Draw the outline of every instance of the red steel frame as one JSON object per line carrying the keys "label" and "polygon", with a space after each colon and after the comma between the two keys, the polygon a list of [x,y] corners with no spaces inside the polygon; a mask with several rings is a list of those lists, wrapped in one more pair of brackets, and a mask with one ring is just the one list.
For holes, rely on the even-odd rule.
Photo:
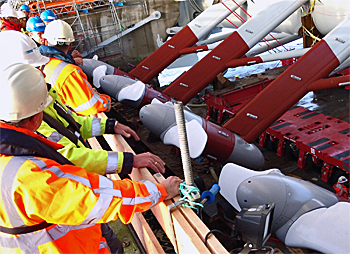
{"label": "red steel frame", "polygon": [[[297,166],[302,169],[306,168],[306,161],[307,155],[311,155],[313,161],[317,164],[322,162],[322,170],[321,179],[326,183],[335,166],[349,173],[350,155],[350,124],[332,117],[314,112],[301,107],[293,106],[264,132],[259,137],[259,145],[263,147],[267,138],[278,139],[277,155],[281,157],[285,155],[285,148],[288,143],[295,143],[295,148],[299,149],[299,156]],[[213,119],[219,124],[222,124],[222,118],[225,112],[232,115],[273,81],[274,80],[267,80],[251,85],[217,96],[206,94],[204,98],[207,105],[207,121],[212,116],[213,110],[218,114],[217,119]]]}
{"label": "red steel frame", "polygon": [[262,145],[266,139],[268,134],[279,139],[277,151],[277,156],[284,157],[285,147],[288,141],[294,143],[296,148],[300,150],[297,166],[300,168],[306,168],[306,156],[310,154],[314,162],[318,162],[322,161],[322,171],[321,180],[326,182],[335,166],[349,173],[350,155],[350,124],[338,119],[308,110],[302,107],[294,106],[288,111],[277,121],[272,125],[261,135],[259,144]]}

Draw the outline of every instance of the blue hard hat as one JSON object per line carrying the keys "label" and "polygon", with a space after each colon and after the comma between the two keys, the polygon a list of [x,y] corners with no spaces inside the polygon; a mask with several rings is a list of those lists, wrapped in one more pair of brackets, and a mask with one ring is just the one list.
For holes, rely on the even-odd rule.
{"label": "blue hard hat", "polygon": [[20,9],[21,11],[25,11],[30,12],[30,9],[28,5],[22,4],[24,5],[21,5]]}
{"label": "blue hard hat", "polygon": [[30,17],[27,22],[26,25],[26,29],[27,31],[40,32],[44,32],[45,30],[45,23],[41,20],[39,16],[34,16],[36,17]]}
{"label": "blue hard hat", "polygon": [[52,21],[57,20],[57,16],[55,14],[52,10],[45,10],[45,11],[41,13],[40,17],[43,21],[47,22],[51,22]]}

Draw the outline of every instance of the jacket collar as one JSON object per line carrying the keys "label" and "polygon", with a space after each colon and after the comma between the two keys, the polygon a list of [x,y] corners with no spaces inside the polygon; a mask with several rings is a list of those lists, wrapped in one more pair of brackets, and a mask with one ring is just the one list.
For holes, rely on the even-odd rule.
{"label": "jacket collar", "polygon": [[44,138],[39,135],[22,128],[16,127],[6,124],[1,123],[0,126],[1,135],[0,138],[0,154],[8,156],[34,156],[46,158],[51,159],[63,165],[67,164],[72,165],[74,164],[62,155],[56,150],[63,147],[62,145],[52,142]]}
{"label": "jacket collar", "polygon": [[72,58],[72,57],[66,54],[62,51],[52,46],[41,45],[39,48],[40,51],[42,55],[43,55],[61,60],[68,63],[75,64],[75,62]]}
{"label": "jacket collar", "polygon": [[26,129],[20,127],[16,127],[8,124],[2,123],[0,121],[0,129],[9,129],[14,130],[18,132],[22,133],[28,136],[32,137],[48,146],[49,146],[57,150],[63,147],[63,145],[53,142],[33,132]]}

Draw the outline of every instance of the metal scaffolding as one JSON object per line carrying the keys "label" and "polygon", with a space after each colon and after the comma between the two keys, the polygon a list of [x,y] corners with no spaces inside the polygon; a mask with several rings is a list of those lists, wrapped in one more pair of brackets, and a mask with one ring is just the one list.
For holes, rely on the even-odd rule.
{"label": "metal scaffolding", "polygon": [[[29,4],[32,10],[31,15],[39,15],[45,10],[51,9],[56,14],[59,19],[64,20],[71,25],[75,37],[75,41],[72,47],[80,52],[85,52],[86,57],[91,57],[96,54],[100,60],[106,60],[119,57],[124,57],[121,38],[117,38],[106,45],[100,44],[115,35],[120,34],[124,29],[118,15],[118,10],[127,6],[131,6],[128,1],[122,2],[118,0],[77,0],[55,1],[40,1],[38,0]],[[141,5],[144,12],[147,10],[145,0],[138,0],[137,2],[133,1],[132,4]]]}

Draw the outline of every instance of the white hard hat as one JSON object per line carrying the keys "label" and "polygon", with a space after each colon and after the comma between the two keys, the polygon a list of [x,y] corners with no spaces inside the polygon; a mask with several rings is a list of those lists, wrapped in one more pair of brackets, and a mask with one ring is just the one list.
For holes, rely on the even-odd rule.
{"label": "white hard hat", "polygon": [[16,18],[18,17],[17,14],[16,10],[12,8],[10,4],[6,3],[4,3],[1,7],[1,17],[5,18],[12,17]]}
{"label": "white hard hat", "polygon": [[348,181],[346,177],[344,176],[340,176],[338,180],[339,183],[344,183]]}
{"label": "white hard hat", "polygon": [[26,16],[23,11],[19,10],[20,11],[16,11],[16,12],[18,19],[25,18],[26,18]]}
{"label": "white hard hat", "polygon": [[57,20],[50,22],[47,26],[43,35],[43,39],[44,37],[50,44],[55,45],[61,45],[65,44],[68,45],[73,42],[75,41],[72,29],[68,23],[62,20]]}
{"label": "white hard hat", "polygon": [[43,75],[41,71],[32,66],[27,64],[18,63],[10,66],[0,71],[0,87],[1,91],[0,96],[0,119],[9,122],[18,122],[23,119],[27,118],[41,112],[52,102],[52,98],[48,95],[46,83]]}
{"label": "white hard hat", "polygon": [[46,56],[42,56],[35,42],[28,36],[18,31],[7,31],[0,33],[0,70],[1,70],[15,63],[22,63],[29,64],[35,67],[43,65],[47,63],[50,59]]}

